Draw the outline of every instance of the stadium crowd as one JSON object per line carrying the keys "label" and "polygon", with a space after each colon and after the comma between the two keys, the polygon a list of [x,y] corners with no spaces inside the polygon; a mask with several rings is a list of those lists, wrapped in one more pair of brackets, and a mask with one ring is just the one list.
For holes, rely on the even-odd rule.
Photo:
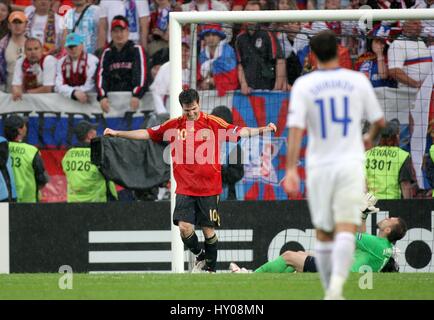
{"label": "stadium crowd", "polygon": [[[18,101],[27,93],[57,93],[81,103],[88,103],[90,92],[95,92],[103,112],[110,112],[109,91],[131,91],[129,106],[132,111],[138,110],[140,100],[148,90],[153,94],[156,113],[168,113],[164,101],[168,94],[169,64],[169,11],[285,10],[356,9],[368,4],[373,9],[417,8],[434,8],[433,0],[235,0],[32,0],[0,0],[0,91],[12,94],[13,100]],[[229,91],[238,90],[248,96],[255,90],[272,90],[289,91],[298,77],[315,69],[317,64],[309,48],[309,38],[321,30],[333,30],[340,40],[339,53],[341,67],[364,72],[381,95],[381,88],[399,88],[401,105],[397,111],[386,113],[386,119],[394,121],[395,127],[383,133],[379,147],[397,148],[405,153],[405,159],[385,159],[381,152],[377,152],[378,161],[395,161],[394,172],[389,176],[383,176],[374,167],[367,165],[367,170],[378,178],[370,178],[368,186],[373,186],[376,179],[392,192],[383,194],[374,187],[369,190],[379,198],[409,198],[428,195],[417,183],[409,154],[412,126],[417,126],[420,115],[413,114],[412,106],[426,78],[431,74],[434,51],[434,21],[375,21],[372,29],[363,29],[356,21],[297,23],[292,22],[264,24],[248,23],[241,25],[218,24],[198,25],[198,53],[192,53],[192,38],[189,26],[183,28],[183,85],[188,88],[191,78],[197,79],[198,90],[216,90],[219,96],[223,96]],[[430,185],[434,188],[433,171],[434,149],[428,147],[423,163]],[[191,58],[197,56],[197,75],[191,76]],[[434,102],[429,110],[424,110],[434,118]],[[370,164],[376,155],[370,152]],[[428,135],[428,145],[432,144],[432,137]],[[8,171],[2,170],[4,180],[6,175]],[[12,198],[6,195],[5,201]]]}

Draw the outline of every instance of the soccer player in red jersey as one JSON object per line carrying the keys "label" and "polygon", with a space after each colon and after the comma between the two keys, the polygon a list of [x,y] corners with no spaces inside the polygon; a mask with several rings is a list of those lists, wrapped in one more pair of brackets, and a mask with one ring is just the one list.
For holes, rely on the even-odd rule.
{"label": "soccer player in red jersey", "polygon": [[[176,204],[173,217],[173,223],[179,227],[183,242],[196,257],[195,267],[192,272],[201,271],[215,272],[216,268],[218,239],[215,233],[215,227],[220,226],[220,217],[218,211],[219,196],[222,191],[220,155],[220,142],[228,141],[236,141],[241,137],[251,137],[265,133],[276,132],[277,128],[273,123],[257,128],[241,127],[229,124],[220,118],[201,111],[198,92],[192,88],[181,92],[178,98],[184,114],[180,117],[171,119],[161,125],[146,129],[127,131],[119,131],[108,128],[104,130],[104,135],[141,140],[151,139],[155,142],[170,141],[174,177],[176,181]],[[202,228],[205,239],[204,251],[200,246],[194,227],[195,226]]]}

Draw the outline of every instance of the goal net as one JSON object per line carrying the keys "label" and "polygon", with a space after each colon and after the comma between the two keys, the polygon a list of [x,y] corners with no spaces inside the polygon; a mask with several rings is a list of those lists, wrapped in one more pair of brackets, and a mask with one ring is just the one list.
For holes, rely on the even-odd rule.
{"label": "goal net", "polygon": [[[274,136],[262,138],[242,139],[239,144],[242,150],[244,169],[242,178],[229,188],[224,188],[223,199],[252,200],[289,200],[280,183],[284,176],[287,134],[286,123],[291,86],[297,78],[317,68],[317,63],[309,48],[309,39],[319,31],[328,29],[334,31],[338,37],[339,63],[341,67],[359,71],[365,74],[371,82],[388,121],[394,121],[399,129],[399,146],[411,155],[415,179],[411,180],[413,196],[426,198],[431,188],[426,165],[432,140],[430,124],[434,130],[433,62],[434,50],[434,20],[430,9],[407,9],[403,10],[339,10],[211,12],[178,12],[170,14],[171,95],[169,101],[171,117],[180,116],[182,111],[177,99],[182,87],[187,85],[199,91],[202,111],[220,116],[240,126],[259,127],[274,122],[279,130]],[[240,224],[236,231],[225,229],[223,211],[221,231],[230,248],[219,255],[218,270],[227,269],[229,262],[234,261],[252,268],[265,262],[286,249],[309,251],[313,249],[313,234],[308,226],[300,233],[282,231],[298,229],[290,225],[282,225],[278,239],[264,245],[255,244],[253,250],[268,250],[264,255],[237,249],[237,242],[242,249],[247,227]],[[184,270],[184,260],[191,260],[180,241],[177,228],[173,227],[172,247],[173,257],[172,270],[176,272]],[[412,239],[405,238],[400,248],[405,250],[411,241],[427,241],[432,253],[433,243],[432,235],[433,225],[425,226],[427,232],[410,232]],[[300,194],[293,199],[304,199],[306,195],[304,165],[308,134],[303,139],[299,166],[300,180]],[[407,259],[400,257],[401,270],[413,271],[419,269],[408,266]],[[432,270],[431,263],[418,265],[422,271]],[[431,223],[431,210],[425,207],[426,213]],[[253,237],[253,242],[261,242],[261,238]],[[183,71],[183,58],[188,60]],[[386,167],[386,163],[370,164]],[[262,261],[253,261],[255,257],[262,257]],[[189,51],[188,57],[183,52],[183,48]],[[367,229],[375,233],[375,227]]]}

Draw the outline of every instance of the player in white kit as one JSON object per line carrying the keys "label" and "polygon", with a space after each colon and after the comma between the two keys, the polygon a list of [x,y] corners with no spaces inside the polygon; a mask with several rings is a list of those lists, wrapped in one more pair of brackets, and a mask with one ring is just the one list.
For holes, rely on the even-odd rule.
{"label": "player in white kit", "polygon": [[[319,33],[310,40],[310,46],[318,61],[318,70],[299,78],[292,88],[287,125],[289,129],[286,174],[283,184],[285,191],[290,195],[295,195],[299,189],[299,179],[297,168],[301,142],[304,130],[308,132],[307,160],[306,164],[307,178],[307,195],[312,222],[316,230],[316,238],[315,253],[317,266],[325,292],[325,299],[342,299],[343,286],[349,273],[355,248],[354,234],[361,223],[359,210],[363,205],[365,185],[364,160],[365,148],[370,148],[374,140],[385,123],[383,113],[370,82],[364,74],[339,67],[337,52],[337,39],[333,31],[324,31]],[[369,131],[362,138],[362,119],[366,119],[372,124]]]}

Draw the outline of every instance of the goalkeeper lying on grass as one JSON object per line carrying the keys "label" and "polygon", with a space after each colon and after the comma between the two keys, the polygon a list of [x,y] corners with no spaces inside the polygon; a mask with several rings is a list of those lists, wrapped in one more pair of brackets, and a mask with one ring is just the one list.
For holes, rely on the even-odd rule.
{"label": "goalkeeper lying on grass", "polygon": [[[377,213],[380,209],[375,207],[377,200],[373,195],[367,193],[365,197],[365,207],[361,209],[362,224],[359,231],[356,235],[356,246],[354,263],[351,268],[351,272],[359,272],[360,268],[364,266],[369,266],[373,272],[389,272],[398,271],[397,264],[392,256],[394,250],[393,245],[406,235],[407,227],[403,219],[394,217],[384,219],[377,224],[379,231],[377,236],[371,235],[366,233],[366,220],[369,214]],[[286,251],[276,259],[268,262],[264,264],[254,271],[258,273],[264,272],[269,273],[313,272],[317,272],[315,262],[315,258],[303,251]],[[230,263],[231,272],[242,273],[251,272],[243,268],[239,267],[234,263]]]}

